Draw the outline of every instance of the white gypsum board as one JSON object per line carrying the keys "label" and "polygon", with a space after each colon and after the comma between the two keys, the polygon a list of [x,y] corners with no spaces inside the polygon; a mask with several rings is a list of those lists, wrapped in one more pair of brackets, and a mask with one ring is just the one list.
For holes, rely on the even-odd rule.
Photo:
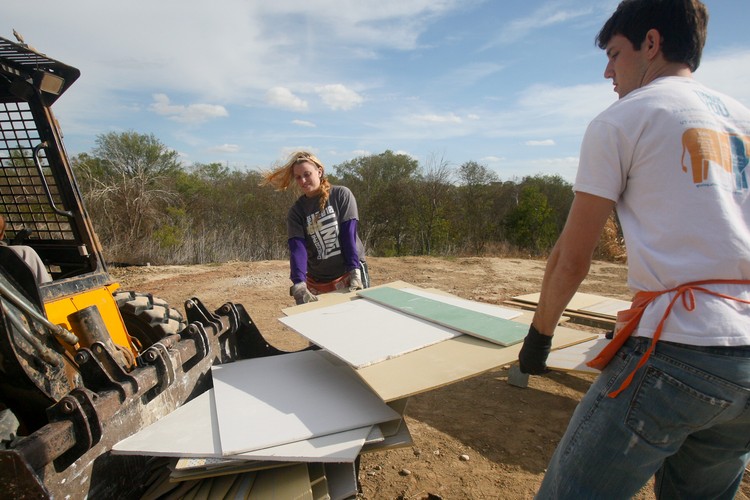
{"label": "white gypsum board", "polygon": [[212,388],[144,429],[114,445],[112,450],[114,454],[184,457],[220,457],[241,460],[261,460],[315,462],[346,462],[354,460],[371,432],[372,426],[365,426],[337,433],[289,443],[282,445],[224,457],[222,452],[214,399]]}
{"label": "white gypsum board", "polygon": [[387,405],[363,384],[351,368],[332,364],[323,354],[316,351],[303,351],[287,354],[243,360],[212,367],[217,415],[222,452],[227,455],[256,450],[376,424],[400,418],[399,414]]}
{"label": "white gypsum board", "polygon": [[348,302],[311,310],[278,319],[284,324],[317,345],[325,349],[354,367],[360,368],[462,335],[460,332],[425,321],[366,300],[353,300]]}

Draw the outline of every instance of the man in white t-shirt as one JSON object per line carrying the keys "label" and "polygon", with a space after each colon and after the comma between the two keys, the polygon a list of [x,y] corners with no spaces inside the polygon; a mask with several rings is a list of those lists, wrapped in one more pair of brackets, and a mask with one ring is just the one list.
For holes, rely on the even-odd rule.
{"label": "man in white t-shirt", "polygon": [[656,495],[661,498],[733,498],[750,458],[750,195],[746,171],[750,147],[750,111],[738,101],[707,88],[692,79],[705,43],[708,12],[699,0],[626,0],[621,3],[596,37],[598,46],[606,51],[608,62],[603,76],[612,80],[620,99],[591,122],[583,139],[573,202],[565,227],[549,258],[536,313],[518,359],[522,373],[544,374],[552,336],[564,309],[587,274],[603,225],[615,207],[623,229],[628,255],[628,283],[635,296],[632,308],[618,314],[618,327],[609,346],[590,364],[603,371],[580,403],[549,465],[538,498],[624,498],[633,496],[654,474]]}

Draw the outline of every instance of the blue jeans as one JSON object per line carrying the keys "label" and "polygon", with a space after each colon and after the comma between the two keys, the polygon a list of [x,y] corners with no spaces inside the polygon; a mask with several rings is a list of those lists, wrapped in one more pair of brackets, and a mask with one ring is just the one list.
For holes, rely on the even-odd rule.
{"label": "blue jeans", "polygon": [[656,498],[732,499],[738,489],[750,457],[750,348],[696,347],[658,341],[655,351],[647,362],[637,373],[629,387],[613,399],[608,397],[632,371],[650,344],[650,339],[630,338],[592,385],[574,412],[568,427],[552,458],[537,497],[541,499],[612,499],[633,497],[654,474]]}

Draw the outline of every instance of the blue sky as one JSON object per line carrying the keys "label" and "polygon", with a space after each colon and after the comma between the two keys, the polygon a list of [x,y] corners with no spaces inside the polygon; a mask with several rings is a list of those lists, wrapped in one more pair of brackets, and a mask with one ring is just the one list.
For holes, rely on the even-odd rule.
{"label": "blue sky", "polygon": [[[39,51],[81,70],[81,77],[53,107],[64,133],[69,155],[92,151],[97,135],[113,131],[151,133],[180,154],[184,164],[218,162],[234,168],[267,169],[283,161],[293,149],[314,151],[329,167],[361,155],[381,153],[387,149],[413,156],[424,168],[442,161],[453,167],[475,160],[497,173],[503,181],[538,174],[556,174],[573,181],[581,137],[589,120],[617,98],[610,81],[603,78],[605,55],[593,44],[595,34],[617,5],[617,0],[132,0],[117,2],[97,0],[4,0],[0,13],[5,27],[0,36],[13,40],[13,28]],[[750,7],[749,0],[707,0],[710,13],[709,36],[697,79],[750,105],[750,39],[747,32]]]}

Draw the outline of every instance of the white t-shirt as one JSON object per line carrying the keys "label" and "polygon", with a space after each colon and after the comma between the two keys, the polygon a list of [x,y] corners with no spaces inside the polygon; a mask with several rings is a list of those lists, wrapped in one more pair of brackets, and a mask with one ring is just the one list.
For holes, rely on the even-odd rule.
{"label": "white t-shirt", "polygon": [[[618,216],[622,225],[628,254],[628,284],[632,291],[660,291],[690,282],[715,279],[750,279],[750,194],[747,169],[750,150],[750,110],[732,98],[708,89],[691,78],[664,77],[632,92],[612,105],[591,122],[583,139],[579,168],[574,189],[615,201]],[[666,322],[660,339],[695,345],[750,345],[750,305],[695,292],[696,309],[690,313],[679,300]],[[664,294],[647,308],[635,335],[651,336],[674,294]],[[750,285],[710,285],[709,289],[750,301]]]}

